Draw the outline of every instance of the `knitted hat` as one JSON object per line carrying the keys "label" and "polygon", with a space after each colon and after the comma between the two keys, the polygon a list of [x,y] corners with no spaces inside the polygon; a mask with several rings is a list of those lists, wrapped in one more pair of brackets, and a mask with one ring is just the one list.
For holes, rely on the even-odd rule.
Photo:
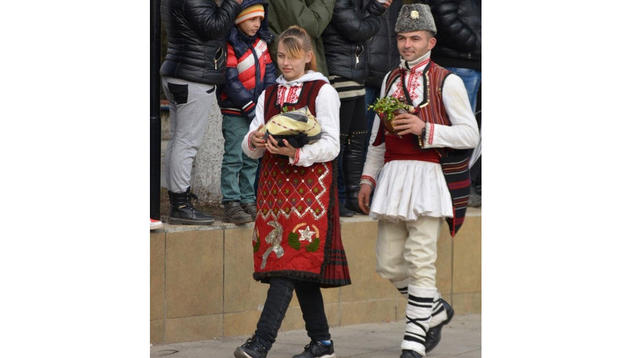
{"label": "knitted hat", "polygon": [[246,8],[238,14],[235,20],[235,24],[238,25],[243,22],[252,18],[259,17],[264,18],[265,14],[264,7],[262,4],[256,4]]}
{"label": "knitted hat", "polygon": [[411,4],[406,4],[401,7],[395,26],[395,33],[405,32],[420,31],[424,30],[433,32],[435,35],[437,31],[433,17],[429,6],[425,4],[415,3]]}

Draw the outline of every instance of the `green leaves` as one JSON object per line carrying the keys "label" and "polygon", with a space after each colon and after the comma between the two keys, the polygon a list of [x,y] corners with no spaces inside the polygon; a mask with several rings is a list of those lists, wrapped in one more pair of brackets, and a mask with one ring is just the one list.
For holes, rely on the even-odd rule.
{"label": "green leaves", "polygon": [[290,232],[288,236],[288,244],[293,248],[296,250],[299,250],[300,248],[299,236],[298,234],[294,232]]}
{"label": "green leaves", "polygon": [[391,96],[381,98],[377,99],[373,104],[367,107],[377,113],[387,121],[391,121],[394,116],[394,112],[399,109],[410,111],[415,109],[413,107],[403,102],[398,99]]}
{"label": "green leaves", "polygon": [[314,252],[318,250],[318,249],[320,242],[319,238],[315,238],[310,244],[306,246],[306,251],[310,252]]}

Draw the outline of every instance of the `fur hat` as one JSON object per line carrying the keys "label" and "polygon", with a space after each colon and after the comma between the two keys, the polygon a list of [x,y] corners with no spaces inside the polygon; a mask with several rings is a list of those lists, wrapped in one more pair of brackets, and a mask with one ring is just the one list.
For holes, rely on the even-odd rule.
{"label": "fur hat", "polygon": [[425,4],[415,3],[411,4],[406,4],[401,7],[395,26],[395,33],[426,30],[436,34],[437,32],[436,26],[429,6]]}

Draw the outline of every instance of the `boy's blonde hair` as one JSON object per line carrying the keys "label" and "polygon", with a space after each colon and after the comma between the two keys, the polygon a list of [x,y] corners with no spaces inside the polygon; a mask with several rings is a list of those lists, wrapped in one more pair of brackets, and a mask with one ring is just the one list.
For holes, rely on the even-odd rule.
{"label": "boy's blonde hair", "polygon": [[313,52],[313,48],[311,40],[309,36],[305,30],[299,26],[293,25],[280,34],[278,43],[282,43],[288,51],[290,57],[295,58],[300,57],[302,52],[312,52],[312,60],[305,65],[305,70],[310,70],[317,71],[317,67],[315,54]]}

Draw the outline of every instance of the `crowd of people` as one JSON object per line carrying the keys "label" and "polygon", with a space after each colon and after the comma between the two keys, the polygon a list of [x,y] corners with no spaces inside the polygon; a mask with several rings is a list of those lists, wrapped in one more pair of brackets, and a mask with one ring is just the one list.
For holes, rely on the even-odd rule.
{"label": "crowd of people", "polygon": [[[310,342],[295,358],[335,357],[320,288],[345,286],[351,283],[341,236],[339,217],[363,213],[378,219],[377,272],[408,298],[405,333],[401,346],[403,358],[423,357],[441,340],[441,327],[450,320],[454,312],[435,287],[436,244],[441,223],[445,218],[454,236],[463,222],[470,195],[480,195],[480,122],[475,115],[480,87],[480,1],[329,0],[163,0],[162,15],[169,45],[161,70],[163,90],[169,102],[172,137],[165,153],[166,181],[170,203],[169,222],[173,224],[211,224],[214,218],[192,206],[190,185],[192,165],[212,112],[222,112],[222,132],[225,141],[221,172],[221,187],[225,221],[240,225],[253,221],[254,278],[270,285],[254,336],[235,350],[235,358],[264,358],[272,347],[294,291],[299,301]],[[389,125],[367,107],[377,99],[389,96],[407,104],[410,110],[396,113]],[[476,175],[469,167],[479,168]]]}

